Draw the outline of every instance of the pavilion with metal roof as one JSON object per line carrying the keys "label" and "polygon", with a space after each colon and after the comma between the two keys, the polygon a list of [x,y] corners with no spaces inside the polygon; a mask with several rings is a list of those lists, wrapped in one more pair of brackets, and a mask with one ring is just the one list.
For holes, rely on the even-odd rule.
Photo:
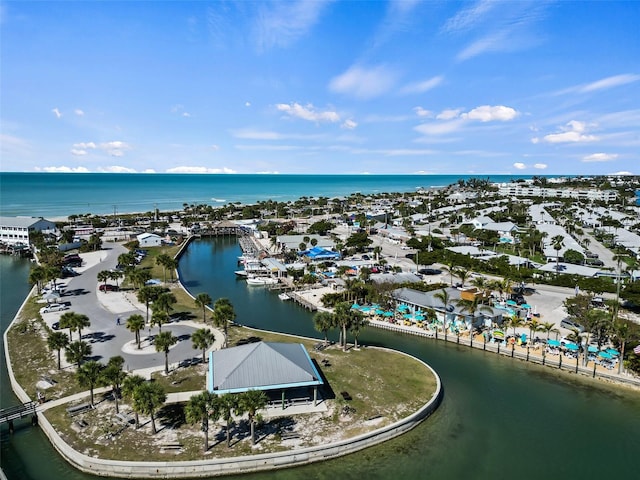
{"label": "pavilion with metal roof", "polygon": [[209,367],[207,377],[207,388],[209,392],[217,394],[232,393],[239,393],[251,390],[261,390],[273,397],[275,393],[280,395],[283,406],[288,395],[298,395],[301,390],[313,389],[313,405],[317,404],[317,388],[324,383],[316,367],[305,348],[303,344],[291,343],[267,342],[256,342],[211,352],[209,356]]}

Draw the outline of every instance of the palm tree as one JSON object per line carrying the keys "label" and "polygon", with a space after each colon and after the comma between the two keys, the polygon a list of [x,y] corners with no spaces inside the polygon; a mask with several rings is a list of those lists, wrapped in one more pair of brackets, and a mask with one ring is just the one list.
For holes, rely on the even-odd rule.
{"label": "palm tree", "polygon": [[140,331],[145,327],[145,321],[141,314],[133,314],[129,316],[126,322],[126,328],[132,332],[133,332],[135,336],[135,340],[137,344],[137,348],[139,349],[141,348],[140,344],[141,342]]}
{"label": "palm tree", "polygon": [[37,266],[32,267],[29,274],[29,285],[35,285],[37,289],[37,293],[39,294],[41,293],[42,285],[46,277],[46,273],[44,267],[39,265],[35,265]]}
{"label": "palm tree", "polygon": [[456,301],[456,305],[460,307],[462,312],[468,312],[471,317],[470,334],[470,338],[471,346],[473,343],[473,331],[474,327],[473,325],[476,315],[478,311],[486,313],[493,313],[493,311],[490,307],[481,305],[481,296],[474,296],[474,300],[465,300],[463,299]]}
{"label": "palm tree", "polygon": [[111,276],[111,272],[107,270],[103,270],[97,273],[97,281],[103,283],[105,293],[107,293],[106,284],[107,286],[107,280],[109,280]]}
{"label": "palm tree", "polygon": [[76,329],[75,324],[75,320],[76,312],[69,311],[62,314],[59,321],[59,328],[69,328],[69,342],[72,342],[72,332]]}
{"label": "palm tree", "polygon": [[564,244],[564,237],[561,235],[557,235],[553,237],[552,236],[551,243],[552,241],[552,246],[556,252],[556,275],[558,275],[559,271],[559,251],[563,248]]}
{"label": "palm tree", "polygon": [[170,273],[170,278],[172,283],[174,280],[174,273],[178,266],[178,262],[175,258],[169,257],[165,264]]}
{"label": "palm tree", "polygon": [[168,374],[169,370],[168,355],[170,348],[178,342],[178,340],[170,331],[161,332],[155,336],[154,340],[154,344],[157,352],[164,352],[165,356],[165,374]]}
{"label": "palm tree", "polygon": [[65,357],[68,362],[72,364],[77,364],[79,368],[83,360],[92,353],[92,349],[91,345],[86,342],[78,340],[79,341],[71,342],[67,347],[65,353]]}
{"label": "palm tree", "polygon": [[233,416],[239,409],[239,405],[238,398],[235,394],[228,393],[219,396],[219,403],[220,413],[222,418],[226,423],[226,433],[227,447],[230,447],[230,436],[231,426],[233,423]]}
{"label": "palm tree", "polygon": [[157,382],[149,382],[145,381],[136,387],[133,392],[133,407],[134,411],[144,414],[149,415],[151,420],[152,432],[155,436],[157,432],[155,422],[155,412],[163,405],[166,400],[166,394],[161,384]]}
{"label": "palm tree", "polygon": [[80,385],[84,387],[88,386],[90,390],[90,402],[92,406],[94,403],[94,388],[99,381],[100,380],[103,367],[99,362],[92,360],[83,364],[78,368],[77,375]]}
{"label": "palm tree", "polygon": [[123,278],[124,275],[123,272],[115,270],[111,271],[109,271],[109,275],[108,276],[110,280],[114,280],[116,282],[116,286],[120,286],[118,284],[118,280],[122,278]]}
{"label": "palm tree", "polygon": [[171,259],[171,257],[167,254],[161,254],[156,257],[156,264],[163,267],[163,280],[165,284],[166,282],[166,273],[168,266],[168,264]]}
{"label": "palm tree", "polygon": [[158,287],[148,286],[144,286],[138,290],[137,297],[138,301],[145,304],[146,308],[146,323],[150,322],[149,321],[149,305],[157,299],[161,292]]}
{"label": "palm tree", "polygon": [[173,305],[177,303],[177,300],[174,294],[169,292],[165,292],[160,294],[156,299],[153,304],[152,310],[156,311],[159,310],[164,311],[169,315],[172,309],[173,309]]}
{"label": "palm tree", "polygon": [[185,416],[187,423],[192,424],[201,423],[201,429],[204,433],[204,444],[203,451],[207,451],[209,447],[208,431],[209,429],[209,421],[212,411],[215,412],[218,410],[215,404],[217,402],[218,396],[207,391],[204,391],[199,394],[191,397],[185,407]]}
{"label": "palm tree", "polygon": [[123,371],[124,359],[120,356],[115,356],[110,358],[106,366],[102,371],[102,378],[105,384],[112,386],[112,392],[115,402],[116,413],[119,413],[119,408],[118,399],[120,392],[120,387],[127,376],[127,372]]}
{"label": "palm tree", "polygon": [[559,330],[555,328],[555,324],[552,322],[545,322],[540,325],[540,331],[546,332],[547,335],[546,338],[548,342],[549,338],[551,332],[556,333],[560,332],[559,331]]}
{"label": "palm tree", "polygon": [[159,328],[159,332],[162,332],[161,328],[163,324],[170,322],[170,317],[168,313],[162,310],[158,310],[153,312],[150,325],[153,326],[157,324]]}
{"label": "palm tree", "polygon": [[67,334],[63,332],[58,331],[54,331],[48,335],[47,340],[47,345],[50,350],[57,350],[57,358],[58,370],[62,369],[61,368],[61,349],[66,348],[69,343],[69,338]]}
{"label": "palm tree", "polygon": [[80,340],[82,337],[82,328],[88,328],[91,324],[90,320],[88,316],[83,314],[75,314],[74,320],[75,328],[78,331]]}
{"label": "palm tree", "polygon": [[[138,375],[129,375],[124,378],[121,390],[123,396],[133,401],[133,396],[135,391],[139,385],[143,384],[146,380],[142,376]],[[135,428],[137,429],[139,426],[139,416],[137,410],[134,410],[135,414]]]}
{"label": "palm tree", "polygon": [[459,278],[460,278],[461,283],[461,285],[463,288],[466,280],[469,276],[471,272],[469,270],[462,268],[456,268],[453,273]]}
{"label": "palm tree", "polygon": [[240,406],[239,410],[247,413],[250,425],[252,445],[255,445],[255,423],[257,411],[266,407],[268,400],[268,398],[264,392],[260,390],[254,390],[252,389],[240,394],[239,402]]}
{"label": "palm tree", "polygon": [[442,302],[443,304],[443,327],[445,335],[445,342],[447,337],[447,323],[446,319],[450,302],[450,295],[446,289],[442,288],[441,291],[434,294],[434,298]]}
{"label": "palm tree", "polygon": [[236,314],[230,300],[226,298],[220,298],[214,303],[213,316],[214,325],[219,328],[223,328],[224,338],[223,348],[227,348],[227,340],[228,336],[227,334],[229,322],[233,322],[236,318]]}
{"label": "palm tree", "polygon": [[324,341],[325,345],[328,343],[327,332],[333,328],[334,328],[335,324],[334,316],[331,312],[325,311],[320,311],[314,315],[313,321],[314,323],[314,328],[318,331],[324,333]]}
{"label": "palm tree", "polygon": [[212,299],[209,294],[202,292],[204,293],[200,293],[196,296],[195,301],[196,306],[201,308],[202,309],[203,317],[203,323],[206,323],[206,307],[212,303]]}
{"label": "palm tree", "polygon": [[530,318],[532,319],[528,320],[527,324],[529,327],[529,343],[533,337],[531,333],[541,331],[542,326],[539,321],[535,318]]}
{"label": "palm tree", "polygon": [[618,374],[620,374],[622,370],[622,365],[624,362],[624,354],[627,341],[629,337],[629,326],[627,322],[621,323],[614,326],[614,331],[615,337],[620,344],[620,356],[618,364]]}
{"label": "palm tree", "polygon": [[355,311],[354,310],[352,319],[349,326],[349,331],[353,334],[354,338],[354,349],[358,351],[358,337],[361,332],[369,323],[368,319],[364,318],[363,312]]}
{"label": "palm tree", "polygon": [[346,351],[347,341],[346,334],[351,325],[355,315],[355,313],[362,315],[362,313],[351,308],[350,302],[339,302],[334,309],[334,316],[336,324],[341,330],[341,343],[343,351]]}
{"label": "palm tree", "polygon": [[210,329],[206,328],[196,330],[191,337],[193,343],[193,347],[202,350],[202,363],[205,364],[205,356],[206,350],[215,342],[215,337],[213,333]]}

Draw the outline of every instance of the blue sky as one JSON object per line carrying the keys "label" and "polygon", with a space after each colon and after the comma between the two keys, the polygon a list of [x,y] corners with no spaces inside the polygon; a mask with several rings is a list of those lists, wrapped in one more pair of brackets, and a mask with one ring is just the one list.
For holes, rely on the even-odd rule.
{"label": "blue sky", "polygon": [[640,2],[584,1],[314,1],[274,2],[1,2],[0,104],[2,171],[281,173],[566,174],[602,174],[627,172],[640,175]]}

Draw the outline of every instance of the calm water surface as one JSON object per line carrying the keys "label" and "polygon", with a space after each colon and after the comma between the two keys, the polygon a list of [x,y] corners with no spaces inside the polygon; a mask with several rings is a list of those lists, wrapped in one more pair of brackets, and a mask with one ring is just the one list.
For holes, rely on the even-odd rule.
{"label": "calm water surface", "polygon": [[[559,478],[570,479],[626,477],[635,478],[638,469],[636,458],[640,448],[640,395],[568,375],[558,375],[555,371],[432,340],[368,329],[361,336],[363,344],[388,346],[415,355],[433,366],[441,376],[445,391],[443,403],[436,413],[420,426],[400,438],[340,459],[303,467],[275,472],[243,475],[242,479],[393,479],[490,479],[512,477],[522,479]],[[233,275],[240,250],[233,238],[194,242],[180,261],[180,276],[192,293],[207,292],[214,298],[228,297],[234,305],[239,323],[271,330],[320,337],[313,329],[311,313],[291,303],[279,301],[276,294],[259,287],[249,288]],[[10,479],[83,479],[96,478],[76,472],[57,456],[38,429],[25,427],[12,436],[2,429],[2,466]],[[26,284],[18,293],[18,277],[26,278],[26,268],[16,269],[2,258],[2,326],[18,307],[27,289]],[[2,405],[12,404],[12,397],[3,386]],[[13,268],[10,283],[5,271]]]}

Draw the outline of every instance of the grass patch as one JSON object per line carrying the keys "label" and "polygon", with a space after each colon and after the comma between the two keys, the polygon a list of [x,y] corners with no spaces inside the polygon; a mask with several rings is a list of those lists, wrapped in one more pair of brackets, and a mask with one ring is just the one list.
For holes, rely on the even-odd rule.
{"label": "grass patch", "polygon": [[37,303],[35,297],[29,297],[17,321],[8,332],[8,348],[15,377],[30,398],[35,399],[38,390],[37,383],[44,377],[54,380],[55,384],[51,387],[46,389],[46,398],[51,399],[56,399],[82,391],[76,379],[74,372],[67,369],[57,370],[57,352],[51,352],[48,348],[46,339],[51,331],[46,325],[38,310],[43,306]]}

